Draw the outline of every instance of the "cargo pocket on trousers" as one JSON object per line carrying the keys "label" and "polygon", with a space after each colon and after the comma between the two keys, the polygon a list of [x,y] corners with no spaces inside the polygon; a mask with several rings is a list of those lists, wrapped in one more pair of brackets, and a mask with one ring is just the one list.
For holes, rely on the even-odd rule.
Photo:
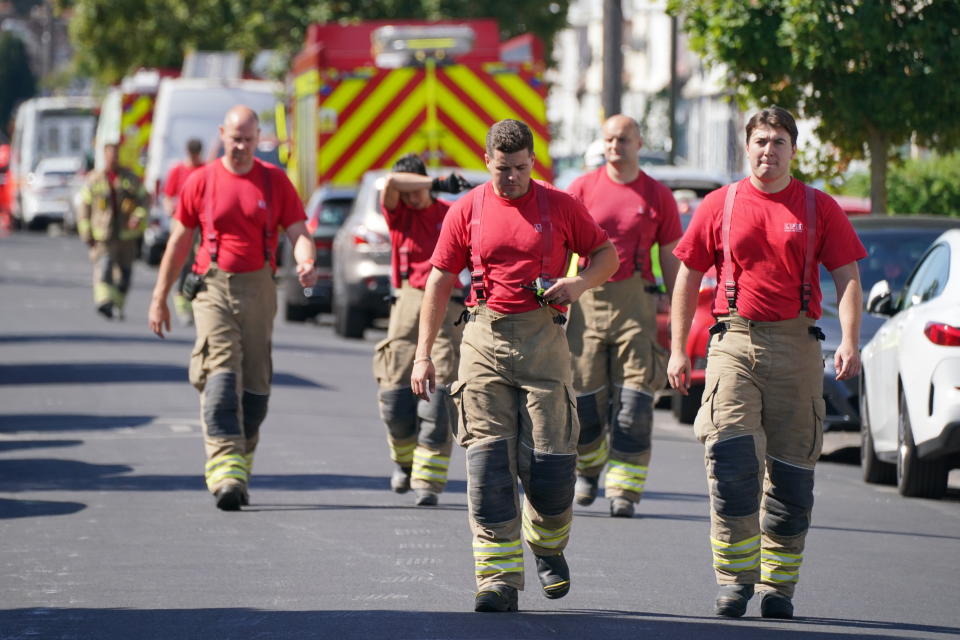
{"label": "cargo pocket on trousers", "polygon": [[390,343],[390,339],[388,338],[381,341],[376,345],[373,360],[373,374],[375,381],[379,384],[387,377],[389,369],[389,351],[388,347]]}
{"label": "cargo pocket on trousers", "polygon": [[572,385],[564,385],[568,401],[567,405],[568,413],[568,438],[566,451],[576,453],[579,439],[580,427],[577,411],[577,402],[576,393]]}
{"label": "cargo pocket on trousers", "polygon": [[694,434],[701,443],[704,442],[709,435],[717,430],[715,415],[716,409],[715,405],[716,401],[716,397],[720,382],[718,377],[709,388],[705,389],[701,403],[701,407],[697,414],[694,424]]}
{"label": "cargo pocket on trousers", "polygon": [[666,349],[654,338],[648,338],[651,345],[648,384],[653,393],[663,390],[667,382],[667,377],[666,373],[668,356]]}
{"label": "cargo pocket on trousers", "polygon": [[206,337],[197,338],[197,340],[192,351],[188,371],[188,378],[191,384],[199,391],[203,391],[207,376],[207,372],[205,366],[208,354],[208,341]]}
{"label": "cargo pocket on trousers", "polygon": [[812,398],[813,410],[813,445],[810,451],[809,460],[811,464],[817,461],[821,454],[823,441],[823,425],[825,417],[825,402],[824,397],[820,396]]}
{"label": "cargo pocket on trousers", "polygon": [[464,381],[457,380],[451,383],[449,392],[450,400],[448,404],[449,418],[449,423],[452,435],[454,439],[460,446],[465,447],[464,439],[467,433],[465,415],[465,411],[463,405],[463,394],[466,384]]}

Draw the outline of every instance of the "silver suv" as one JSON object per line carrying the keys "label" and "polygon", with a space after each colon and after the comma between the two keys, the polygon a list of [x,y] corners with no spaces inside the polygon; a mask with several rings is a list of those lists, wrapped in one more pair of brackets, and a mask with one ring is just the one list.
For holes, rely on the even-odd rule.
{"label": "silver suv", "polygon": [[[333,307],[335,332],[342,337],[362,338],[366,328],[370,327],[375,319],[389,317],[391,290],[390,282],[391,248],[388,226],[380,210],[380,193],[383,178],[388,170],[374,170],[364,174],[350,213],[335,236],[333,247]],[[430,176],[446,176],[453,172],[460,174],[474,186],[489,180],[489,174],[481,171],[442,167],[428,169]],[[450,203],[466,192],[459,194],[438,193],[437,197]]]}

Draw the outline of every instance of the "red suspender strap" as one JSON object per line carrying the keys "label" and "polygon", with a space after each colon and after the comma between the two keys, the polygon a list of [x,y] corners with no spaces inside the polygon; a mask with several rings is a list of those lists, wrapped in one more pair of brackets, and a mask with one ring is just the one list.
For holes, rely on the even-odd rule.
{"label": "red suspender strap", "polygon": [[547,198],[547,189],[531,180],[531,187],[536,190],[536,196],[540,217],[540,228],[542,248],[541,267],[540,276],[546,278],[551,278],[550,271],[553,241],[553,231]]}
{"label": "red suspender strap", "polygon": [[806,236],[805,263],[803,272],[800,296],[801,300],[801,312],[807,312],[812,289],[812,283],[816,266],[815,252],[816,248],[816,200],[815,189],[805,184]]}
{"label": "red suspender strap", "polygon": [[723,284],[728,306],[728,313],[734,313],[736,306],[737,287],[734,278],[734,268],[731,256],[730,233],[732,213],[739,182],[735,182],[728,187],[724,204],[722,223],[722,240],[724,257],[721,272],[720,280]]}
{"label": "red suspender strap", "polygon": [[216,181],[214,177],[215,167],[212,163],[206,171],[205,197],[206,231],[206,237],[211,264],[217,263],[218,255],[218,237],[214,225],[214,217],[213,212],[215,204],[215,189]]}
{"label": "red suspender strap", "polygon": [[471,285],[477,301],[482,301],[486,299],[485,276],[480,253],[480,232],[484,193],[487,187],[484,183],[473,190],[472,197],[472,210],[469,230],[470,238],[471,272]]}
{"label": "red suspender strap", "polygon": [[[656,197],[655,198],[657,205],[656,211],[658,215],[662,213],[662,193],[657,183],[650,179],[647,183],[647,192],[644,196],[645,203],[648,209],[648,214],[651,204],[655,199],[649,197],[649,191],[652,189]],[[634,271],[642,271],[643,267],[642,260],[644,250],[641,244],[643,239],[642,234],[638,234],[637,243],[635,247],[634,260]],[[649,248],[645,251],[649,254]],[[655,266],[651,264],[652,270]]]}
{"label": "red suspender strap", "polygon": [[264,165],[260,165],[262,181],[261,190],[263,195],[266,212],[264,234],[264,254],[266,262],[269,264],[271,260],[271,242],[276,230],[276,225],[273,218],[272,197],[272,181],[268,170]]}

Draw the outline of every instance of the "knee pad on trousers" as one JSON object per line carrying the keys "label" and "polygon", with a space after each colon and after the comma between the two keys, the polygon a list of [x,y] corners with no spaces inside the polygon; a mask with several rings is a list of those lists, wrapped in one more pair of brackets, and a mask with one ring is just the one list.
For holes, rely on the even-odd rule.
{"label": "knee pad on trousers", "polygon": [[413,436],[416,430],[417,398],[410,387],[397,388],[399,389],[381,390],[378,395],[381,418],[385,423],[391,436],[397,439],[404,439]]}
{"label": "knee pad on trousers", "polygon": [[252,439],[257,436],[261,425],[266,416],[268,407],[269,394],[258,394],[245,391],[244,390],[242,400],[244,434],[247,439]]}
{"label": "knee pad on trousers", "polygon": [[448,404],[452,403],[448,391],[445,387],[438,385],[435,393],[429,402],[420,400],[417,406],[417,414],[421,421],[418,441],[423,444],[437,448],[443,445],[448,441],[450,433],[449,422],[449,411]]}
{"label": "knee pad on trousers", "polygon": [[527,498],[535,509],[543,515],[552,516],[559,515],[571,506],[574,496],[575,474],[577,454],[547,454],[532,449],[530,455],[529,487]]}
{"label": "knee pad on trousers", "polygon": [[215,374],[209,377],[204,388],[204,420],[207,426],[208,435],[217,436],[242,436],[239,414],[239,400],[236,387],[237,377],[235,372],[229,371]]}
{"label": "knee pad on trousers", "polygon": [[603,416],[598,405],[598,395],[597,393],[577,397],[577,412],[581,428],[578,443],[582,445],[588,444],[597,440],[601,436],[603,427]]}
{"label": "knee pad on trousers", "polygon": [[620,391],[620,398],[619,409],[616,415],[612,431],[612,450],[627,453],[640,453],[650,448],[650,433],[652,425],[653,409],[653,397],[646,393],[623,387]]}
{"label": "knee pad on trousers", "polygon": [[471,445],[466,452],[470,499],[474,511],[473,514],[475,521],[481,524],[496,524],[510,521],[517,517],[515,498],[516,484],[510,469],[509,445],[507,440],[496,440]]}
{"label": "knee pad on trousers", "polygon": [[802,534],[809,528],[811,511],[813,504],[814,470],[788,464],[775,459],[769,459],[770,489],[766,498],[766,513],[762,523],[763,529],[771,534],[788,537]]}
{"label": "knee pad on trousers", "polygon": [[723,516],[738,517],[754,514],[759,510],[760,476],[753,435],[745,435],[718,441],[708,448],[708,455],[715,480],[712,492],[714,507],[717,513]]}

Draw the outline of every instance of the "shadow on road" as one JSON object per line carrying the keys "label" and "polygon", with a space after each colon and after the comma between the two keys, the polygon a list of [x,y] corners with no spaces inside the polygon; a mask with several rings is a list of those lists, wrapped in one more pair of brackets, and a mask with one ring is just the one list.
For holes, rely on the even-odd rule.
{"label": "shadow on road", "polygon": [[[180,475],[129,475],[134,468],[123,464],[93,464],[75,460],[32,458],[0,460],[0,492],[54,491],[206,491],[202,474]],[[368,476],[337,474],[258,474],[254,472],[251,482],[251,490],[302,491],[343,490],[360,490],[389,491],[389,479],[385,476]],[[466,481],[450,480],[445,493],[466,493]]]}
{"label": "shadow on road", "polygon": [[[192,347],[194,343],[193,337],[179,337],[175,335],[168,335],[162,340],[148,332],[144,325],[144,334],[88,333],[24,334],[0,334],[0,344],[59,343],[93,343],[113,345],[132,344],[155,345],[170,345],[182,347]],[[288,351],[305,352],[330,355],[358,356],[364,359],[370,358],[370,352],[364,348],[343,348],[305,344],[295,344],[280,342],[273,342],[273,351]],[[189,335],[193,336],[192,328]]]}
{"label": "shadow on road", "polygon": [[[156,416],[109,416],[85,414],[47,414],[0,414],[0,433],[14,433],[24,431],[42,432],[53,431],[89,431],[105,429],[114,429],[138,427],[150,424]],[[51,446],[65,446],[52,443],[61,441],[42,441]],[[0,451],[4,444],[13,444],[12,442],[0,443]],[[68,441],[79,443],[80,441]]]}
{"label": "shadow on road", "polygon": [[[126,639],[133,637],[143,640],[179,638],[231,637],[262,638],[388,638],[392,639],[431,638],[474,640],[490,638],[507,639],[522,638],[527,639],[579,637],[710,638],[749,640],[766,640],[775,634],[777,638],[795,638],[832,639],[864,636],[863,630],[885,631],[895,635],[868,635],[879,640],[902,638],[904,632],[920,633],[957,634],[960,628],[849,620],[814,619],[780,622],[746,619],[736,621],[618,611],[588,610],[549,611],[494,615],[440,611],[380,610],[280,611],[244,608],[190,609],[155,609],[31,608],[0,611],[0,627],[15,637]],[[820,625],[847,627],[860,630],[848,633],[811,627]],[[470,594],[465,594],[464,605],[470,605]]]}
{"label": "shadow on road", "polygon": [[[64,515],[72,514],[85,509],[86,505],[82,503],[70,502],[25,500],[16,500],[0,498],[0,520],[18,518]],[[0,622],[0,629],[5,626]],[[2,613],[0,613],[0,620],[2,620]]]}
{"label": "shadow on road", "polygon": [[[44,448],[54,448],[80,446],[84,442],[81,440],[24,440],[22,441],[0,441],[0,453],[17,450]],[[0,432],[5,431],[0,425]]]}
{"label": "shadow on road", "polygon": [[[60,363],[0,365],[0,385],[81,384],[151,383],[164,382],[188,383],[188,369],[184,366],[153,363],[114,362],[93,362],[81,363]],[[330,389],[325,385],[294,374],[280,373],[274,372],[272,385]]]}

